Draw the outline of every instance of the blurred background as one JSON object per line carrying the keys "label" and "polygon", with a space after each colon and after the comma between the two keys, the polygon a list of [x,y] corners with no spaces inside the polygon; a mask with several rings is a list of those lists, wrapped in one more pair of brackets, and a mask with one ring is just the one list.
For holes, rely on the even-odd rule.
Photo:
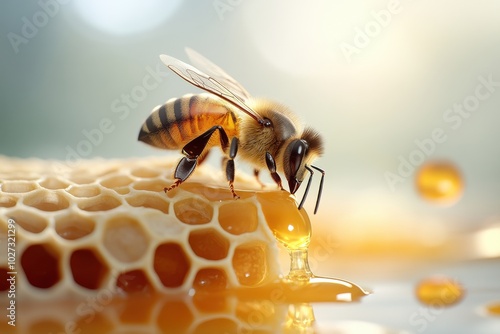
{"label": "blurred background", "polygon": [[[64,160],[69,166],[78,158],[104,157],[117,158],[180,154],[155,149],[137,141],[138,131],[153,107],[172,97],[199,91],[168,71],[157,56],[163,52],[186,61],[185,47],[191,47],[219,65],[243,84],[254,96],[271,98],[288,106],[307,124],[318,130],[325,139],[325,154],[316,164],[327,171],[322,210],[314,220],[341,225],[345,232],[367,229],[367,234],[395,229],[408,230],[408,224],[413,226],[410,234],[426,235],[429,227],[438,225],[441,232],[475,229],[498,220],[500,192],[500,159],[498,153],[500,114],[500,3],[496,1],[473,3],[466,1],[317,1],[307,5],[294,1],[240,1],[218,0],[202,3],[187,0],[158,1],[41,0],[26,2],[5,2],[1,4],[1,89],[0,154],[16,157],[33,157]],[[464,187],[463,195],[452,205],[436,205],[422,199],[415,190],[415,175],[429,161],[450,160],[460,174]],[[315,188],[307,205],[311,210]]]}
{"label": "blurred background", "polygon": [[[23,2],[5,1],[0,4],[1,45],[0,50],[0,154],[12,157],[33,157],[62,160],[70,166],[79,158],[124,158],[157,155],[178,156],[179,152],[160,151],[137,141],[138,130],[153,108],[170,98],[200,91],[168,71],[157,56],[164,53],[186,61],[185,47],[191,47],[226,70],[255,96],[273,99],[290,107],[303,121],[321,133],[325,142],[325,155],[314,164],[327,171],[322,203],[318,215],[312,217],[313,228],[312,268],[317,270],[327,254],[334,258],[336,253],[415,256],[419,259],[458,259],[499,257],[500,253],[500,154],[500,1],[429,1],[313,1],[214,0],[203,2],[188,0],[112,0],[42,0]],[[420,175],[421,167],[446,160],[444,176]],[[350,273],[356,277],[365,277],[368,268],[374,269],[369,275],[377,276],[377,268],[359,266],[350,261]],[[430,180],[432,186],[443,192],[443,199],[416,185]],[[317,174],[305,208],[312,210],[319,180]],[[486,271],[499,276],[497,264]],[[336,271],[328,266],[320,268],[325,274]]]}

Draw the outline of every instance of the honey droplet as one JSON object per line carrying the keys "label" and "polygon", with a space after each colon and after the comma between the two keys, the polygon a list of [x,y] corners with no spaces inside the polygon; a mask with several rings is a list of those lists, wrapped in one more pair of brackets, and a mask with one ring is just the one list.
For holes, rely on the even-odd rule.
{"label": "honey droplet", "polygon": [[305,249],[309,246],[311,233],[311,226],[309,218],[304,209],[298,210],[294,198],[286,191],[278,192],[264,192],[258,193],[258,199],[260,203],[269,227],[277,239],[288,249],[294,250],[301,249]]}
{"label": "honey droplet", "polygon": [[486,305],[485,310],[487,315],[491,316],[500,317],[500,302],[496,302],[488,305]]}
{"label": "honey droplet", "polygon": [[455,165],[449,162],[437,161],[439,162],[429,162],[421,167],[416,176],[416,188],[422,198],[432,202],[444,204],[451,204],[457,201],[463,193],[463,180],[461,174]]}
{"label": "honey droplet", "polygon": [[416,286],[416,295],[419,301],[428,306],[439,307],[451,306],[459,302],[463,298],[465,291],[460,283],[450,278],[442,276],[437,276],[424,279]]}

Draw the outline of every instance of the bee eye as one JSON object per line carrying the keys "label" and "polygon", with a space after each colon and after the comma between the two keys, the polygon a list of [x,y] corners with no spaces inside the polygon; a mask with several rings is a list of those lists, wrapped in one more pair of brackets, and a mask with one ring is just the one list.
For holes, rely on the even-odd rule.
{"label": "bee eye", "polygon": [[304,157],[308,147],[307,148],[307,143],[303,140],[296,140],[289,145],[291,145],[290,158],[290,165],[291,175],[295,177],[301,165],[303,158]]}

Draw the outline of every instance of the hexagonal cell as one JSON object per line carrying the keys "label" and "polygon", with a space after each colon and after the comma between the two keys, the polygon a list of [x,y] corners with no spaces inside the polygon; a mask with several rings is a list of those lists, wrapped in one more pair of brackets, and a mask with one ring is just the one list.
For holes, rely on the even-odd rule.
{"label": "hexagonal cell", "polygon": [[59,259],[60,257],[50,245],[46,244],[34,244],[25,249],[21,256],[21,265],[28,281],[33,286],[45,289],[54,286],[61,278],[59,268]]}
{"label": "hexagonal cell", "polygon": [[181,246],[176,243],[166,243],[158,246],[155,252],[154,263],[154,270],[165,287],[173,288],[180,287],[183,283],[187,275],[190,268],[190,262]]}
{"label": "hexagonal cell", "polygon": [[81,185],[83,186],[77,185],[72,185],[68,190],[69,193],[76,197],[94,197],[100,194],[102,192],[101,191],[98,185]]}
{"label": "hexagonal cell", "polygon": [[146,253],[149,242],[149,237],[142,227],[141,223],[136,220],[126,216],[121,216],[114,217],[107,221],[104,230],[103,242],[105,247],[113,257],[122,262],[131,262],[139,260]]}
{"label": "hexagonal cell", "polygon": [[114,197],[107,195],[102,195],[94,197],[82,200],[83,201],[78,202],[78,206],[81,210],[94,212],[97,211],[106,211],[111,210],[121,205],[121,201]]}
{"label": "hexagonal cell", "polygon": [[229,241],[223,236],[215,230],[210,228],[211,229],[205,229],[195,230],[190,233],[189,238],[189,243],[194,253],[200,257],[210,260],[220,260],[226,258],[229,248]]}
{"label": "hexagonal cell", "polygon": [[1,185],[1,189],[3,192],[10,193],[23,193],[32,191],[36,189],[37,189],[37,185],[35,182],[27,181],[6,181],[8,182],[3,182]]}
{"label": "hexagonal cell", "polygon": [[78,249],[71,254],[70,261],[70,266],[74,281],[81,286],[93,290],[100,288],[102,282],[108,273],[109,269],[99,256],[91,249]]}
{"label": "hexagonal cell", "polygon": [[[83,314],[80,318],[75,321],[74,330],[72,328],[70,332],[77,333],[113,333],[117,331],[117,327],[108,312],[97,312],[92,308],[95,304],[100,309],[111,302],[113,297],[113,292],[107,289],[103,289],[98,292],[97,297],[89,297],[94,299],[90,301],[81,302],[88,306],[87,311],[81,312],[76,311],[78,315]],[[67,322],[63,333],[68,333]],[[82,311],[82,308],[78,309]],[[53,333],[59,333],[58,331]],[[93,304],[86,304],[91,303]]]}
{"label": "hexagonal cell", "polygon": [[134,176],[144,178],[151,178],[159,176],[159,173],[155,170],[145,167],[140,167],[132,170],[131,173]]}
{"label": "hexagonal cell", "polygon": [[232,263],[236,275],[240,284],[247,286],[254,286],[262,282],[266,276],[268,269],[268,265],[266,255],[266,246],[261,243],[254,243],[252,244],[248,244],[242,245],[236,248],[233,256]]}
{"label": "hexagonal cell", "polygon": [[95,181],[95,177],[86,174],[88,173],[79,172],[75,172],[68,178],[69,180],[70,181],[76,184],[89,184],[94,182]]}
{"label": "hexagonal cell", "polygon": [[213,214],[213,209],[210,203],[195,197],[189,197],[174,203],[174,210],[175,214],[179,220],[186,224],[193,225],[205,224],[210,222],[212,218]]}
{"label": "hexagonal cell", "polygon": [[58,178],[54,177],[47,177],[42,181],[40,182],[40,186],[44,187],[44,188],[53,190],[58,189],[64,189],[68,187],[69,185],[68,183]]}
{"label": "hexagonal cell", "polygon": [[219,222],[223,229],[232,234],[236,235],[256,231],[258,224],[258,220],[257,209],[254,203],[240,200],[221,205],[219,209]]}
{"label": "hexagonal cell", "polygon": [[227,286],[227,277],[226,273],[223,269],[215,268],[203,268],[198,271],[195,278],[193,283],[193,287],[197,290],[224,290]]}
{"label": "hexagonal cell", "polygon": [[5,291],[9,290],[10,286],[10,282],[6,280],[8,279],[10,275],[6,274],[11,270],[7,270],[6,268],[0,267],[0,291]]}
{"label": "hexagonal cell", "polygon": [[43,211],[51,212],[65,209],[69,207],[69,202],[67,198],[62,193],[53,191],[43,190],[38,190],[26,196],[23,201],[25,205],[33,207]]}
{"label": "hexagonal cell", "polygon": [[[190,182],[188,183],[183,183],[180,188],[191,193],[200,195],[210,201],[235,201],[228,187],[221,187],[213,186],[213,187],[197,182]],[[249,191],[237,190],[237,193],[240,197],[240,199],[245,199],[253,196],[255,192]]]}
{"label": "hexagonal cell", "polygon": [[0,207],[5,207],[7,208],[15,206],[17,203],[17,199],[16,197],[0,194]]}
{"label": "hexagonal cell", "polygon": [[[187,333],[190,326],[194,319],[193,315],[187,305],[183,301],[167,301],[162,307],[157,317],[158,325],[160,329],[161,333],[170,334]],[[223,333],[222,331],[217,333]]]}
{"label": "hexagonal cell", "polygon": [[48,221],[42,216],[27,210],[16,210],[9,212],[9,216],[16,222],[16,224],[25,230],[32,233],[39,233],[43,231],[48,225]]}
{"label": "hexagonal cell", "polygon": [[220,333],[238,333],[238,325],[233,320],[225,318],[219,317],[221,318],[216,318],[204,321],[198,325],[192,333],[195,334]]}
{"label": "hexagonal cell", "polygon": [[56,217],[55,222],[55,230],[58,235],[65,239],[70,240],[74,240],[85,237],[93,232],[95,227],[95,222],[88,218],[75,213],[70,214]]}
{"label": "hexagonal cell", "polygon": [[141,270],[133,270],[121,274],[117,277],[116,284],[117,288],[126,293],[144,293],[149,292],[152,288],[150,283],[144,272]]}
{"label": "hexagonal cell", "polygon": [[27,322],[28,328],[28,333],[65,333],[65,326],[64,322],[60,322],[53,319],[43,318],[32,322]]}
{"label": "hexagonal cell", "polygon": [[100,184],[104,187],[112,189],[127,186],[134,181],[129,177],[125,175],[115,175],[101,181]]}
{"label": "hexagonal cell", "polygon": [[138,207],[143,207],[155,209],[160,211],[168,215],[169,209],[169,203],[163,196],[155,194],[151,194],[137,194],[127,197],[126,200],[131,206]]}
{"label": "hexagonal cell", "polygon": [[155,179],[145,180],[135,181],[132,185],[133,188],[137,190],[145,190],[155,192],[164,192],[164,188],[170,186],[171,184],[162,179],[154,178]]}

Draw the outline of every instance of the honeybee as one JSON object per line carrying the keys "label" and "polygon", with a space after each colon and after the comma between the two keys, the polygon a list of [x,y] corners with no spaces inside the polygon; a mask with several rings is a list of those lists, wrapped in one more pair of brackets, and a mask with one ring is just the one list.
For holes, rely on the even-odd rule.
{"label": "honeybee", "polygon": [[164,188],[165,192],[172,190],[186,180],[206,157],[211,148],[220,145],[225,156],[224,160],[226,175],[231,193],[235,199],[239,198],[234,189],[235,166],[234,161],[236,155],[253,166],[255,175],[259,183],[259,171],[264,168],[268,169],[273,180],[283,190],[281,178],[278,173],[283,173],[288,183],[290,193],[295,194],[305,177],[306,170],[310,173],[305,192],[298,208],[303,206],[310,187],[314,169],[322,174],[314,212],[317,212],[323,187],[325,171],[310,164],[323,153],[322,138],[317,132],[308,127],[303,128],[302,124],[290,110],[279,104],[268,100],[252,98],[248,92],[234,79],[215,64],[191,49],[186,49],[191,62],[199,68],[196,68],[168,55],[161,55],[160,60],[172,71],[193,85],[209,92],[195,95],[187,95],[169,100],[164,104],[156,107],[143,124],[139,133],[138,140],[159,148],[174,150],[182,149],[183,158],[179,161],[174,174],[175,181],[171,186]]}

